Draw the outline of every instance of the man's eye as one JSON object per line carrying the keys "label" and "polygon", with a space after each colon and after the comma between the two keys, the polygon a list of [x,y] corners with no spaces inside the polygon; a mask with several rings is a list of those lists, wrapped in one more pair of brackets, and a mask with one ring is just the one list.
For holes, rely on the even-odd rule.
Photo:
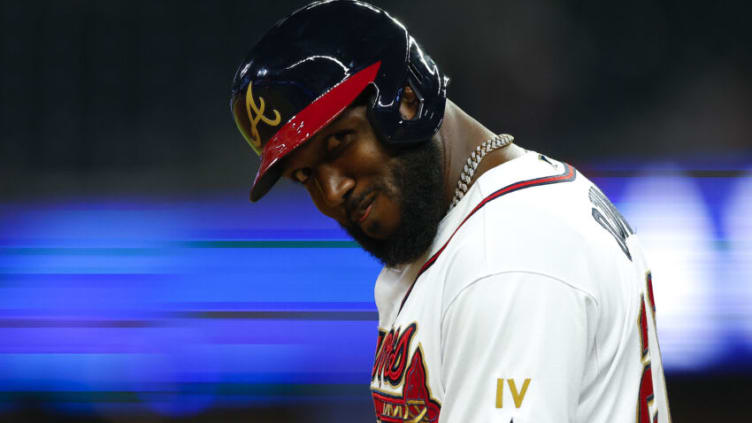
{"label": "man's eye", "polygon": [[302,184],[306,183],[311,174],[311,170],[308,168],[301,168],[303,169],[298,169],[294,172],[293,173],[293,179],[297,182]]}
{"label": "man's eye", "polygon": [[341,147],[349,142],[351,135],[352,131],[346,130],[347,131],[342,131],[332,134],[327,140],[327,152],[334,152]]}

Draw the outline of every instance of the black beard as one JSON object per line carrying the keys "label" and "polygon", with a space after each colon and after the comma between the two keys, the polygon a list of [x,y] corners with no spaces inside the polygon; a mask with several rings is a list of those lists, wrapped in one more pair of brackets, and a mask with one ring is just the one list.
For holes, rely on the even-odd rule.
{"label": "black beard", "polygon": [[438,225],[447,211],[443,203],[444,183],[441,171],[441,153],[434,140],[428,140],[418,146],[399,151],[396,160],[396,164],[391,170],[391,179],[371,188],[388,194],[400,207],[400,222],[392,236],[387,239],[377,239],[370,237],[357,225],[343,227],[365,250],[388,267],[393,267],[411,262],[423,255],[431,245],[437,232]]}

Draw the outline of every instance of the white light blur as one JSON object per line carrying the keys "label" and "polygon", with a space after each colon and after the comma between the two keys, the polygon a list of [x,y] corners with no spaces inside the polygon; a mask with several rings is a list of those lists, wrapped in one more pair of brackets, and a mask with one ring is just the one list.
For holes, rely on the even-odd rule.
{"label": "white light blur", "polygon": [[750,306],[752,302],[752,177],[739,178],[731,192],[723,218],[724,230],[728,244],[729,262],[727,276],[728,286],[724,287],[722,292],[726,297],[724,303],[724,312],[729,321],[734,321],[734,329],[748,346],[752,348],[752,310]]}
{"label": "white light blur", "polygon": [[713,231],[712,222],[699,191],[689,177],[675,176],[647,176],[636,178],[629,183],[618,206],[639,237],[644,248],[653,278],[658,334],[664,365],[667,370],[694,370],[710,365],[722,347],[717,318],[714,311],[716,302],[712,285],[718,282],[714,277],[714,268],[717,262],[717,254],[713,247]]}

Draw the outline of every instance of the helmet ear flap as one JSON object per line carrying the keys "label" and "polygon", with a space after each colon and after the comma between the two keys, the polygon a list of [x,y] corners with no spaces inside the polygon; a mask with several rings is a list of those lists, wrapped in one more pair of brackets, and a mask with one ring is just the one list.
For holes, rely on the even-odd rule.
{"label": "helmet ear flap", "polygon": [[[391,91],[379,94],[370,115],[372,125],[377,129],[385,143],[394,146],[410,146],[424,142],[432,137],[438,130],[443,120],[446,98],[446,87],[448,79],[441,74],[437,66],[430,56],[424,53],[413,37],[408,36],[407,54],[403,66],[403,76],[399,84],[391,84]],[[405,87],[409,87],[415,94],[418,104],[418,109],[413,118],[407,119],[403,118],[400,108],[400,103],[403,98]],[[378,87],[380,82],[378,78],[374,85]]]}

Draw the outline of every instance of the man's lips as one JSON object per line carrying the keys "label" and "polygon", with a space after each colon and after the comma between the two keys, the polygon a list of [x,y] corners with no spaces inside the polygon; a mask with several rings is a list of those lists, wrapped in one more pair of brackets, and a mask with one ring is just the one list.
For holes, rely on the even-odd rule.
{"label": "man's lips", "polygon": [[360,223],[364,222],[370,213],[372,209],[373,205],[373,202],[371,202],[364,212],[362,216],[358,219],[358,223]]}
{"label": "man's lips", "polygon": [[361,204],[357,211],[351,216],[351,220],[359,224],[365,221],[370,214],[373,207],[373,203],[375,199],[376,195],[375,194],[366,198]]}

